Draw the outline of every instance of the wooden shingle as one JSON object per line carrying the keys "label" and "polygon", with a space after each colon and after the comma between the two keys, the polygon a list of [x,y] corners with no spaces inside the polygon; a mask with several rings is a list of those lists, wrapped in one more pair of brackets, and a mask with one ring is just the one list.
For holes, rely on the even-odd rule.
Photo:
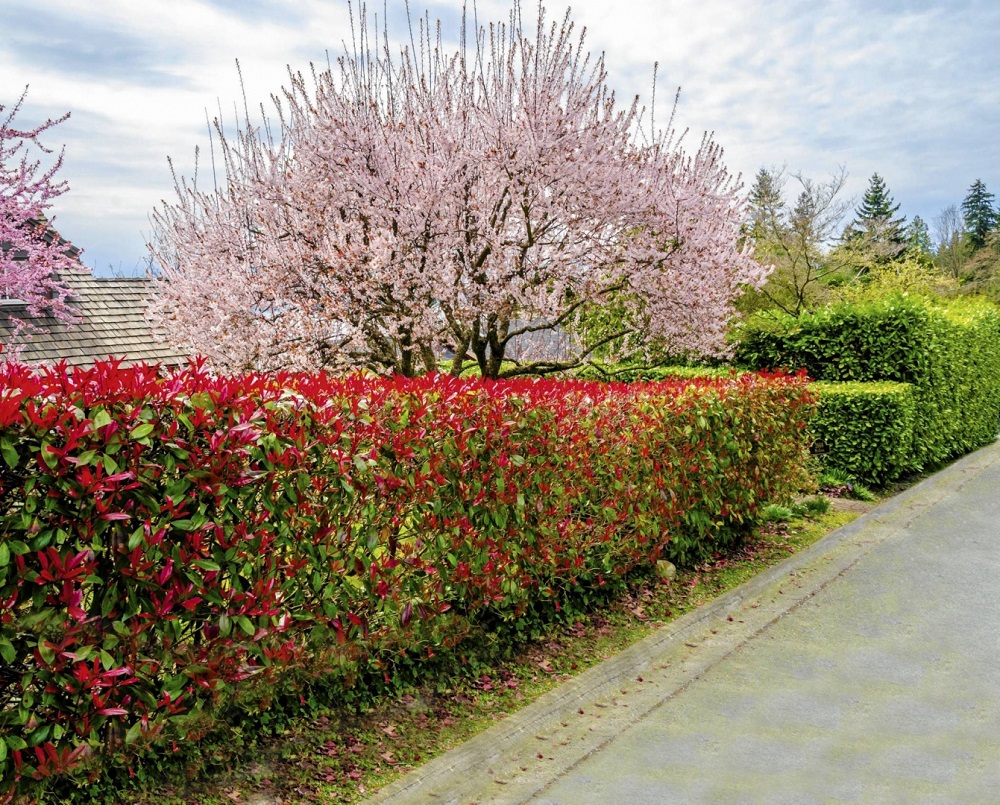
{"label": "wooden shingle", "polygon": [[0,308],[0,341],[6,350],[14,332],[16,320],[29,321],[39,329],[21,347],[19,359],[26,363],[54,363],[64,359],[71,366],[88,366],[96,360],[112,357],[123,359],[124,366],[139,363],[158,363],[168,366],[184,365],[188,357],[155,336],[145,317],[148,300],[149,280],[142,278],[101,278],[84,271],[64,273],[61,278],[71,290],[70,303],[81,319],[75,324],[67,324],[48,316],[30,317],[24,305],[5,302]]}

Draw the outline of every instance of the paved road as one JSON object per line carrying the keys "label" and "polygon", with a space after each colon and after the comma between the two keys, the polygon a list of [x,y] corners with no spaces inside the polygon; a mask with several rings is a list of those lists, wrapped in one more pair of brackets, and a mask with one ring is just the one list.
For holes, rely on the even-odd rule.
{"label": "paved road", "polygon": [[567,685],[521,713],[388,788],[380,799],[390,802],[678,803],[939,802],[1000,802],[1000,445],[995,444],[968,457],[825,539],[806,553],[679,624],[672,635],[658,635]]}

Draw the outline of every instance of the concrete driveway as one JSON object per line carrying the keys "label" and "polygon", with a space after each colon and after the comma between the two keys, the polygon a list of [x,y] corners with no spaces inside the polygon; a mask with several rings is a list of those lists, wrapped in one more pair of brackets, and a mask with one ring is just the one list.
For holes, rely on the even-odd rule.
{"label": "concrete driveway", "polygon": [[550,693],[517,714],[384,789],[371,801],[398,803],[619,803],[1000,802],[1000,444],[995,443],[961,460],[834,533],[802,553]]}

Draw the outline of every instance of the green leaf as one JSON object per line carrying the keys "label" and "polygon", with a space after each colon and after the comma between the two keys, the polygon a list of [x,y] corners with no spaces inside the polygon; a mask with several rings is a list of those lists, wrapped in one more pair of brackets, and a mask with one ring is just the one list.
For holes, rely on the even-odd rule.
{"label": "green leaf", "polygon": [[141,736],[142,723],[141,721],[136,723],[126,732],[125,739],[125,744],[128,745],[134,743]]}
{"label": "green leaf", "polygon": [[41,641],[37,647],[38,651],[41,658],[47,665],[51,665],[55,659],[55,652],[51,645],[44,641]]}
{"label": "green leaf", "polygon": [[89,450],[79,454],[76,458],[76,462],[78,466],[84,466],[92,464],[97,452],[96,450]]}
{"label": "green leaf", "polygon": [[16,450],[8,437],[3,437],[0,441],[0,451],[2,451],[3,458],[8,467],[12,468],[16,467],[18,460],[18,454]]}
{"label": "green leaf", "polygon": [[46,724],[41,726],[30,733],[30,744],[33,746],[39,746],[47,740],[51,731],[51,725]]}
{"label": "green leaf", "polygon": [[6,567],[9,563],[10,559],[10,549],[6,543],[0,543],[0,568]]}
{"label": "green leaf", "polygon": [[16,652],[11,642],[6,637],[0,637],[0,655],[8,665],[13,664],[16,657]]}
{"label": "green leaf", "polygon": [[[102,617],[108,617],[113,610],[118,601],[118,597],[113,588],[109,588],[103,598],[101,607]],[[112,627],[117,629],[119,621],[114,621]],[[124,625],[121,626],[125,629]]]}
{"label": "green leaf", "polygon": [[133,532],[130,537],[128,543],[128,550],[132,551],[142,543],[144,536],[144,528],[140,527]]}
{"label": "green leaf", "polygon": [[58,456],[49,449],[52,445],[46,441],[42,441],[40,454],[44,463],[50,470],[55,468],[58,464]]}
{"label": "green leaf", "polygon": [[94,645],[84,646],[74,652],[78,661],[84,662],[89,660],[93,655],[97,649]]}
{"label": "green leaf", "polygon": [[154,429],[154,424],[144,423],[133,428],[130,432],[130,438],[137,440],[147,437]]}

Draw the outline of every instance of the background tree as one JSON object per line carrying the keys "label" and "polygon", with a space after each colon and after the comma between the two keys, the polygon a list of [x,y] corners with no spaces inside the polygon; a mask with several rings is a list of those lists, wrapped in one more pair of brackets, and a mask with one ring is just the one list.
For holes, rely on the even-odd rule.
{"label": "background tree", "polygon": [[964,276],[966,264],[968,260],[968,247],[966,238],[963,218],[956,205],[948,205],[935,219],[936,250],[935,255],[935,263],[943,271],[954,279],[959,280]]}
{"label": "background tree", "polygon": [[769,169],[761,167],[758,171],[748,196],[748,215],[747,234],[755,241],[768,244],[768,236],[783,218],[785,211],[785,202],[783,196],[786,179],[783,170]]}
{"label": "background tree", "polygon": [[1000,215],[994,206],[994,195],[987,190],[985,185],[982,181],[977,179],[972,185],[966,197],[962,203],[962,211],[964,218],[966,235],[970,246],[973,252],[983,247],[986,243],[987,234],[1000,222]]}
{"label": "background tree", "polygon": [[1000,228],[994,228],[986,233],[983,245],[971,255],[965,268],[966,280],[963,290],[969,293],[981,294],[990,298],[996,302],[1000,302]]}
{"label": "background tree", "polygon": [[905,226],[906,216],[897,216],[900,205],[894,201],[883,178],[877,173],[873,173],[861,202],[856,211],[856,215],[844,237],[845,243],[856,250],[864,253],[863,261],[872,261],[879,263],[899,257],[907,247],[908,240]]}
{"label": "background tree", "polygon": [[927,265],[933,265],[933,246],[928,225],[921,216],[915,215],[906,228],[907,256]]}
{"label": "background tree", "polygon": [[[69,291],[58,272],[82,269],[80,263],[67,253],[66,247],[55,232],[46,213],[53,201],[68,190],[66,182],[55,179],[64,159],[61,151],[47,169],[35,153],[52,154],[51,150],[42,145],[41,138],[52,128],[68,118],[68,114],[56,120],[50,119],[38,126],[22,129],[16,126],[15,119],[26,98],[27,87],[10,111],[0,103],[0,297],[21,300],[32,317],[46,313],[67,322],[75,321],[75,314],[66,301]],[[18,318],[13,346],[38,328]],[[8,344],[8,353],[15,352]]]}
{"label": "background tree", "polygon": [[[603,59],[590,57],[567,15],[560,24],[538,16],[536,38],[529,37],[516,3],[509,23],[473,31],[474,48],[447,52],[440,33],[420,23],[412,46],[393,56],[386,34],[371,36],[363,14],[355,32],[356,49],[329,71],[294,75],[276,103],[278,126],[255,128],[246,121],[237,134],[221,140],[225,185],[208,193],[184,178],[176,181],[178,200],[155,211],[153,251],[160,279],[150,313],[183,347],[206,354],[217,366],[228,368],[367,366],[409,374],[434,367],[440,347],[452,349],[456,374],[471,357],[490,378],[576,367],[608,344],[631,350],[656,340],[679,352],[719,353],[740,287],[761,284],[767,271],[736,246],[742,209],[738,186],[725,170],[720,149],[706,136],[694,152],[686,154],[673,130],[656,130],[637,101],[621,108],[608,86]],[[513,341],[531,332],[578,332],[565,359],[503,362]],[[620,311],[617,328],[577,328],[579,321],[610,304]]]}
{"label": "background tree", "polygon": [[785,198],[787,179],[784,169],[760,169],[750,191],[744,233],[754,246],[756,259],[774,269],[766,283],[758,289],[749,289],[740,301],[741,311],[750,312],[777,309],[794,315],[827,299],[829,295],[828,283],[852,275],[851,263],[842,252],[833,248],[851,202],[838,198],[846,179],[846,171],[842,168],[826,182],[816,182],[800,175],[793,175],[799,190],[794,206],[790,207]]}

